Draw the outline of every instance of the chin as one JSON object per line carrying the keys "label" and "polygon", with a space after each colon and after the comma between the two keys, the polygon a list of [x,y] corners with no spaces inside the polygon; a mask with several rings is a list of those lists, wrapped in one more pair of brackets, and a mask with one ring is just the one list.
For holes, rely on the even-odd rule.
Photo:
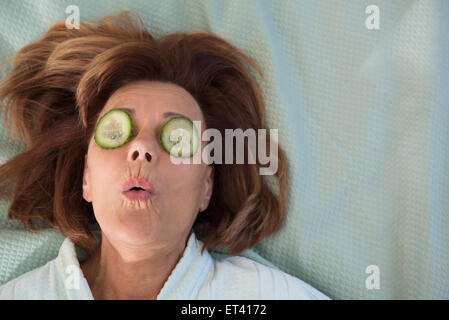
{"label": "chin", "polygon": [[147,217],[143,217],[137,214],[129,214],[122,218],[110,229],[108,233],[121,242],[125,242],[131,244],[139,245],[148,243],[157,238],[157,234],[154,221],[155,220],[149,219],[148,214]]}

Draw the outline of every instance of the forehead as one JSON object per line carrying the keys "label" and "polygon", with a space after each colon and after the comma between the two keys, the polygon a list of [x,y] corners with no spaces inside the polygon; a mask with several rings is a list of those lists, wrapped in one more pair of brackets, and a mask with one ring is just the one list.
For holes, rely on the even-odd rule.
{"label": "forehead", "polygon": [[103,114],[111,109],[121,107],[134,109],[137,115],[151,111],[152,114],[162,114],[168,112],[177,112],[185,115],[193,120],[203,120],[201,109],[195,99],[183,88],[175,84],[155,81],[150,81],[144,80],[129,84],[115,91],[108,100],[102,113]]}

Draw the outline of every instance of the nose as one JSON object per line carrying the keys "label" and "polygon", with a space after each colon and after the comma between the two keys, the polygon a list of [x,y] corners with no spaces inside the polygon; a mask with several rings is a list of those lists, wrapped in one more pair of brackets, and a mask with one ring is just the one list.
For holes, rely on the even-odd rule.
{"label": "nose", "polygon": [[152,139],[150,138],[144,137],[142,131],[141,134],[133,138],[130,142],[130,146],[128,152],[128,159],[131,161],[141,161],[150,163],[155,161],[155,159],[157,156],[157,144],[156,139]]}
{"label": "nose", "polygon": [[132,160],[134,161],[139,159],[149,161],[147,162],[151,162],[152,156],[149,152],[137,149],[133,149],[134,151],[132,152],[131,159]]}

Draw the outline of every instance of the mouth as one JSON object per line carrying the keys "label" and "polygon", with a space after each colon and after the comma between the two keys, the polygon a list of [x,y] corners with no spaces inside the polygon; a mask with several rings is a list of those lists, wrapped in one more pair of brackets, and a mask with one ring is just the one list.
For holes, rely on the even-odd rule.
{"label": "mouth", "polygon": [[135,201],[146,201],[152,197],[153,196],[152,193],[140,188],[133,188],[128,191],[123,191],[122,193],[128,200]]}
{"label": "mouth", "polygon": [[133,177],[126,181],[123,185],[121,190],[123,195],[127,198],[132,201],[146,201],[154,195],[155,191],[154,187],[149,181],[144,178],[139,178]]}

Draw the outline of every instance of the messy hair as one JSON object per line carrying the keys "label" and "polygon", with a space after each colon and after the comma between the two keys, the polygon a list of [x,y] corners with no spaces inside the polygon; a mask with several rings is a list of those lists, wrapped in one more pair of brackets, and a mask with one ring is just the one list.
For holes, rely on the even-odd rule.
{"label": "messy hair", "polygon": [[[96,224],[92,204],[82,198],[82,182],[84,167],[84,157],[98,117],[108,98],[119,88],[138,80],[151,80],[177,84],[186,90],[195,98],[203,113],[206,127],[218,129],[224,138],[225,129],[265,129],[265,107],[260,88],[250,72],[250,66],[263,78],[263,74],[257,63],[234,46],[218,36],[207,32],[173,33],[156,39],[148,32],[139,16],[131,11],[125,11],[91,22],[82,22],[79,29],[68,29],[63,21],[56,23],[37,41],[22,48],[14,57],[11,71],[0,84],[0,102],[5,101],[4,117],[5,127],[10,136],[24,140],[27,149],[0,166],[0,199],[11,199],[8,214],[9,219],[21,222],[31,231],[36,232],[43,228],[54,227],[91,255],[96,245],[91,226]],[[193,225],[193,230],[204,241],[203,252],[206,248],[213,251],[217,247],[226,248],[230,254],[237,254],[256,245],[264,238],[275,233],[281,228],[284,218],[287,193],[287,165],[284,152],[278,147],[278,169],[275,175],[277,188],[273,190],[258,170],[265,166],[257,160],[257,164],[214,164],[213,192],[208,208],[199,215]],[[267,146],[270,140],[267,130]]]}

